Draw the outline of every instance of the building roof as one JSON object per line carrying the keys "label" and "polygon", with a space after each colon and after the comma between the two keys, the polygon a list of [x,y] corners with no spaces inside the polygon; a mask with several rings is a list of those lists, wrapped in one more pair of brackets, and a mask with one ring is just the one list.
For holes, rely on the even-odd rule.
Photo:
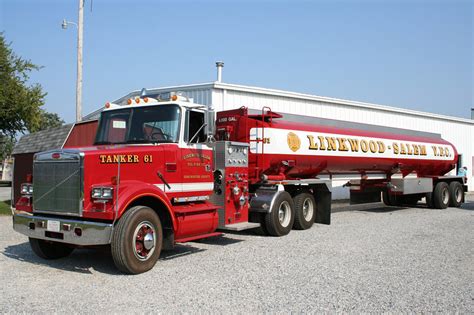
{"label": "building roof", "polygon": [[67,124],[60,127],[45,130],[29,134],[22,136],[15,146],[13,150],[12,155],[28,153],[34,153],[54,149],[61,148],[65,142],[74,124]]}
{"label": "building roof", "polygon": [[88,114],[82,118],[83,120],[82,122],[92,121],[94,120],[98,120],[100,117],[100,113],[103,111],[104,107],[102,107]]}
{"label": "building roof", "polygon": [[[147,89],[147,93],[151,94],[170,90],[182,91],[204,89],[215,89],[239,91],[244,92],[258,94],[284,97],[305,100],[317,101],[322,102],[369,109],[387,112],[401,113],[407,115],[417,116],[425,118],[430,118],[474,125],[474,120],[463,118],[426,112],[375,104],[321,96],[271,89],[233,84],[218,82],[210,82],[197,84],[173,86],[158,88],[151,88]],[[141,91],[140,90],[136,90],[113,102],[118,103],[129,98],[140,95]]]}

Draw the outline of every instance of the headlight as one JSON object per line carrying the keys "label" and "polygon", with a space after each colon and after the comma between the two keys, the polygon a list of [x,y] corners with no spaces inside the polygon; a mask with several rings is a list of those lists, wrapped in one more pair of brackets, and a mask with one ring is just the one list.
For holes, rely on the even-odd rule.
{"label": "headlight", "polygon": [[28,188],[27,184],[22,184],[21,187],[21,193],[23,194],[27,194],[28,192]]}
{"label": "headlight", "polygon": [[103,188],[102,191],[102,198],[109,199],[111,199],[113,196],[113,188]]}
{"label": "headlight", "polygon": [[92,198],[95,199],[112,199],[113,197],[113,188],[111,187],[94,187],[96,188],[92,188],[91,195]]}
{"label": "headlight", "polygon": [[101,191],[103,189],[99,188],[93,188],[92,191],[92,198],[100,198],[102,194]]}
{"label": "headlight", "polygon": [[21,187],[20,193],[24,195],[29,195],[33,193],[33,185],[29,183],[24,183],[26,184],[22,184]]}

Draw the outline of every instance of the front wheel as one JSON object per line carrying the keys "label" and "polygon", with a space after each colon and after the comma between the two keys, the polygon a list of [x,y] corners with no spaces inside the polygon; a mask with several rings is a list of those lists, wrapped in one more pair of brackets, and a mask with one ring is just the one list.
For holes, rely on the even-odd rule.
{"label": "front wheel", "polygon": [[32,249],[35,254],[41,258],[50,260],[57,259],[69,256],[73,252],[74,248],[65,244],[61,243],[42,240],[41,239],[29,238],[29,242]]}
{"label": "front wheel", "polygon": [[145,272],[153,268],[159,258],[162,247],[163,235],[161,221],[155,211],[148,207],[142,206],[135,206],[125,212],[122,216],[115,228],[112,239],[111,250],[113,259],[116,266],[120,271],[131,274],[137,274]]}
{"label": "front wheel", "polygon": [[268,232],[269,235],[274,236],[281,236],[286,235],[290,232],[294,222],[295,217],[294,214],[294,204],[292,199],[289,193],[284,191],[278,194],[274,201],[270,213],[265,214],[264,225],[264,231]]}

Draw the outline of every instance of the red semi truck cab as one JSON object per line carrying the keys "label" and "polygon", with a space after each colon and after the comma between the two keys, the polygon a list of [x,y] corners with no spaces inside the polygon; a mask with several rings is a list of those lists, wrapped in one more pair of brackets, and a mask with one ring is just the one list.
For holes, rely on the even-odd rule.
{"label": "red semi truck cab", "polygon": [[[121,271],[134,274],[147,271],[155,265],[162,249],[170,249],[177,242],[184,242],[221,234],[217,229],[237,231],[261,226],[266,235],[284,236],[294,229],[308,229],[315,223],[330,224],[331,179],[320,176],[342,173],[360,174],[360,180],[347,183],[356,202],[380,201],[381,192],[389,205],[412,204],[424,197],[436,207],[458,206],[463,201],[465,187],[459,177],[443,175],[453,167],[456,154],[455,147],[441,139],[418,136],[405,137],[384,131],[362,131],[311,124],[312,120],[294,121],[263,107],[262,112],[251,113],[245,108],[221,112],[216,116],[206,106],[192,103],[187,98],[175,93],[164,95],[143,96],[128,100],[123,104],[107,103],[101,115],[94,147],[54,150],[35,154],[32,179],[21,186],[22,197],[17,202],[13,219],[13,229],[29,237],[32,250],[41,257],[51,259],[67,256],[77,246],[110,245],[115,264]],[[370,180],[369,174],[383,174],[383,179]],[[414,179],[404,178],[411,173],[418,174]],[[396,174],[402,174],[402,179],[391,178]]]}
{"label": "red semi truck cab", "polygon": [[[202,105],[193,104],[183,97],[175,94],[163,101],[146,97],[131,99],[124,105],[108,104],[102,113],[94,146],[90,147],[49,151],[35,154],[32,181],[22,185],[22,196],[17,204],[13,228],[29,237],[33,251],[45,258],[54,258],[63,256],[77,246],[116,244],[112,249],[118,269],[131,273],[143,272],[153,266],[162,248],[170,248],[176,243],[222,234],[215,231],[220,226],[233,226],[237,229],[245,227],[241,223],[248,223],[249,194],[247,173],[248,144],[227,141],[212,143],[208,141],[208,114]],[[226,205],[225,209],[209,201],[215,191],[217,203]],[[215,156],[215,147],[226,152],[225,156]],[[224,160],[230,158],[237,161],[231,164]],[[223,167],[215,173],[215,164]]]}

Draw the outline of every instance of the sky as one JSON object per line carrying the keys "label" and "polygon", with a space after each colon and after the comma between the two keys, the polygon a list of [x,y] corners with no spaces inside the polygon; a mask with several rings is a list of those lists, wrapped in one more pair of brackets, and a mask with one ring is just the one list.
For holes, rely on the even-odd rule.
{"label": "sky", "polygon": [[[470,118],[470,110],[474,105],[473,85],[474,61],[474,0],[396,0],[247,1],[205,1],[85,0],[84,23],[83,116],[136,89],[208,82],[216,80],[215,61],[224,60],[223,82],[284,90],[372,103],[466,118]],[[61,27],[62,19],[77,22],[78,0],[0,0],[0,29],[16,54],[43,67],[39,71],[31,73],[30,83],[40,83],[47,94],[44,109],[57,113],[67,122],[74,122],[77,49],[77,29],[73,26],[64,31]]]}

